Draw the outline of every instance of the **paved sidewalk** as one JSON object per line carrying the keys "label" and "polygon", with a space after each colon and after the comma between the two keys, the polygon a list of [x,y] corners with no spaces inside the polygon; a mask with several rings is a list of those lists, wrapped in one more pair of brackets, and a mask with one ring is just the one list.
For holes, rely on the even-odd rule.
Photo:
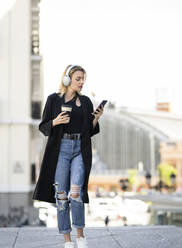
{"label": "paved sidewalk", "polygon": [[[89,228],[85,228],[85,234],[88,240],[89,248],[182,248],[182,228],[177,227],[173,226],[128,226],[126,227],[111,227]],[[23,227],[19,228],[0,228],[0,247],[3,248],[62,248],[64,243],[62,234],[59,234],[57,228],[35,227]],[[76,231],[74,228],[71,234],[72,234],[72,240],[75,241],[76,235]]]}

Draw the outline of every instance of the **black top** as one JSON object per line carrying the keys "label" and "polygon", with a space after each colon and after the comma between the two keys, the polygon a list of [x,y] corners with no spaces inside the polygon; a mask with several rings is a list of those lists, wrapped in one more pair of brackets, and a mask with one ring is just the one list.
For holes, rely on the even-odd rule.
{"label": "black top", "polygon": [[72,106],[72,109],[70,118],[70,122],[66,124],[63,124],[63,133],[81,133],[82,126],[83,120],[83,113],[82,104],[81,106],[77,106],[76,104],[77,94],[72,99],[65,103],[65,94],[64,97],[64,105],[68,105],[67,104]]}

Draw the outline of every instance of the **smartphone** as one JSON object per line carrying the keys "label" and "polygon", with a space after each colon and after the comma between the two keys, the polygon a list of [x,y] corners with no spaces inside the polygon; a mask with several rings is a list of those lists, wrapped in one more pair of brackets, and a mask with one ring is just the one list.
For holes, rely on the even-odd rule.
{"label": "smartphone", "polygon": [[[107,100],[103,100],[99,105],[96,110],[97,112],[98,108],[100,108],[102,105],[104,107],[107,102]],[[94,111],[94,113],[95,113],[95,112]]]}

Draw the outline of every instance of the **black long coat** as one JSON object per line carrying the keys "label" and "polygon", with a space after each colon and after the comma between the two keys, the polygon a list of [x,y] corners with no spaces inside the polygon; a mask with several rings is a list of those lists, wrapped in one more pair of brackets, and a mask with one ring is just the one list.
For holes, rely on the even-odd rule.
{"label": "black long coat", "polygon": [[[33,200],[38,200],[53,203],[55,203],[55,190],[53,185],[54,179],[57,163],[60,147],[61,139],[63,132],[63,125],[52,126],[52,121],[61,111],[61,106],[63,103],[63,97],[59,97],[58,93],[54,93],[49,95],[46,102],[43,112],[41,124],[40,122],[39,126],[39,130],[46,136],[48,136],[48,138],[43,157],[39,177],[35,189],[33,193]],[[93,121],[94,117],[91,113],[93,112],[93,105],[91,101],[88,96],[82,95],[78,95],[83,108],[84,115],[82,127],[81,150],[82,155],[85,168],[85,179],[83,187],[83,203],[89,203],[88,190],[88,183],[92,162],[92,149],[91,136],[92,136],[100,132],[99,123],[93,129]]]}

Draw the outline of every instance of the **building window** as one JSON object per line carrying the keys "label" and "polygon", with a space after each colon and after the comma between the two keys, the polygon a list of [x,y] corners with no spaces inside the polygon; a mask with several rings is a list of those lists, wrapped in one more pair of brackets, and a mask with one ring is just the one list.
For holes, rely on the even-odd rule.
{"label": "building window", "polygon": [[32,101],[32,115],[31,115],[33,119],[40,119],[41,117],[41,101]]}

